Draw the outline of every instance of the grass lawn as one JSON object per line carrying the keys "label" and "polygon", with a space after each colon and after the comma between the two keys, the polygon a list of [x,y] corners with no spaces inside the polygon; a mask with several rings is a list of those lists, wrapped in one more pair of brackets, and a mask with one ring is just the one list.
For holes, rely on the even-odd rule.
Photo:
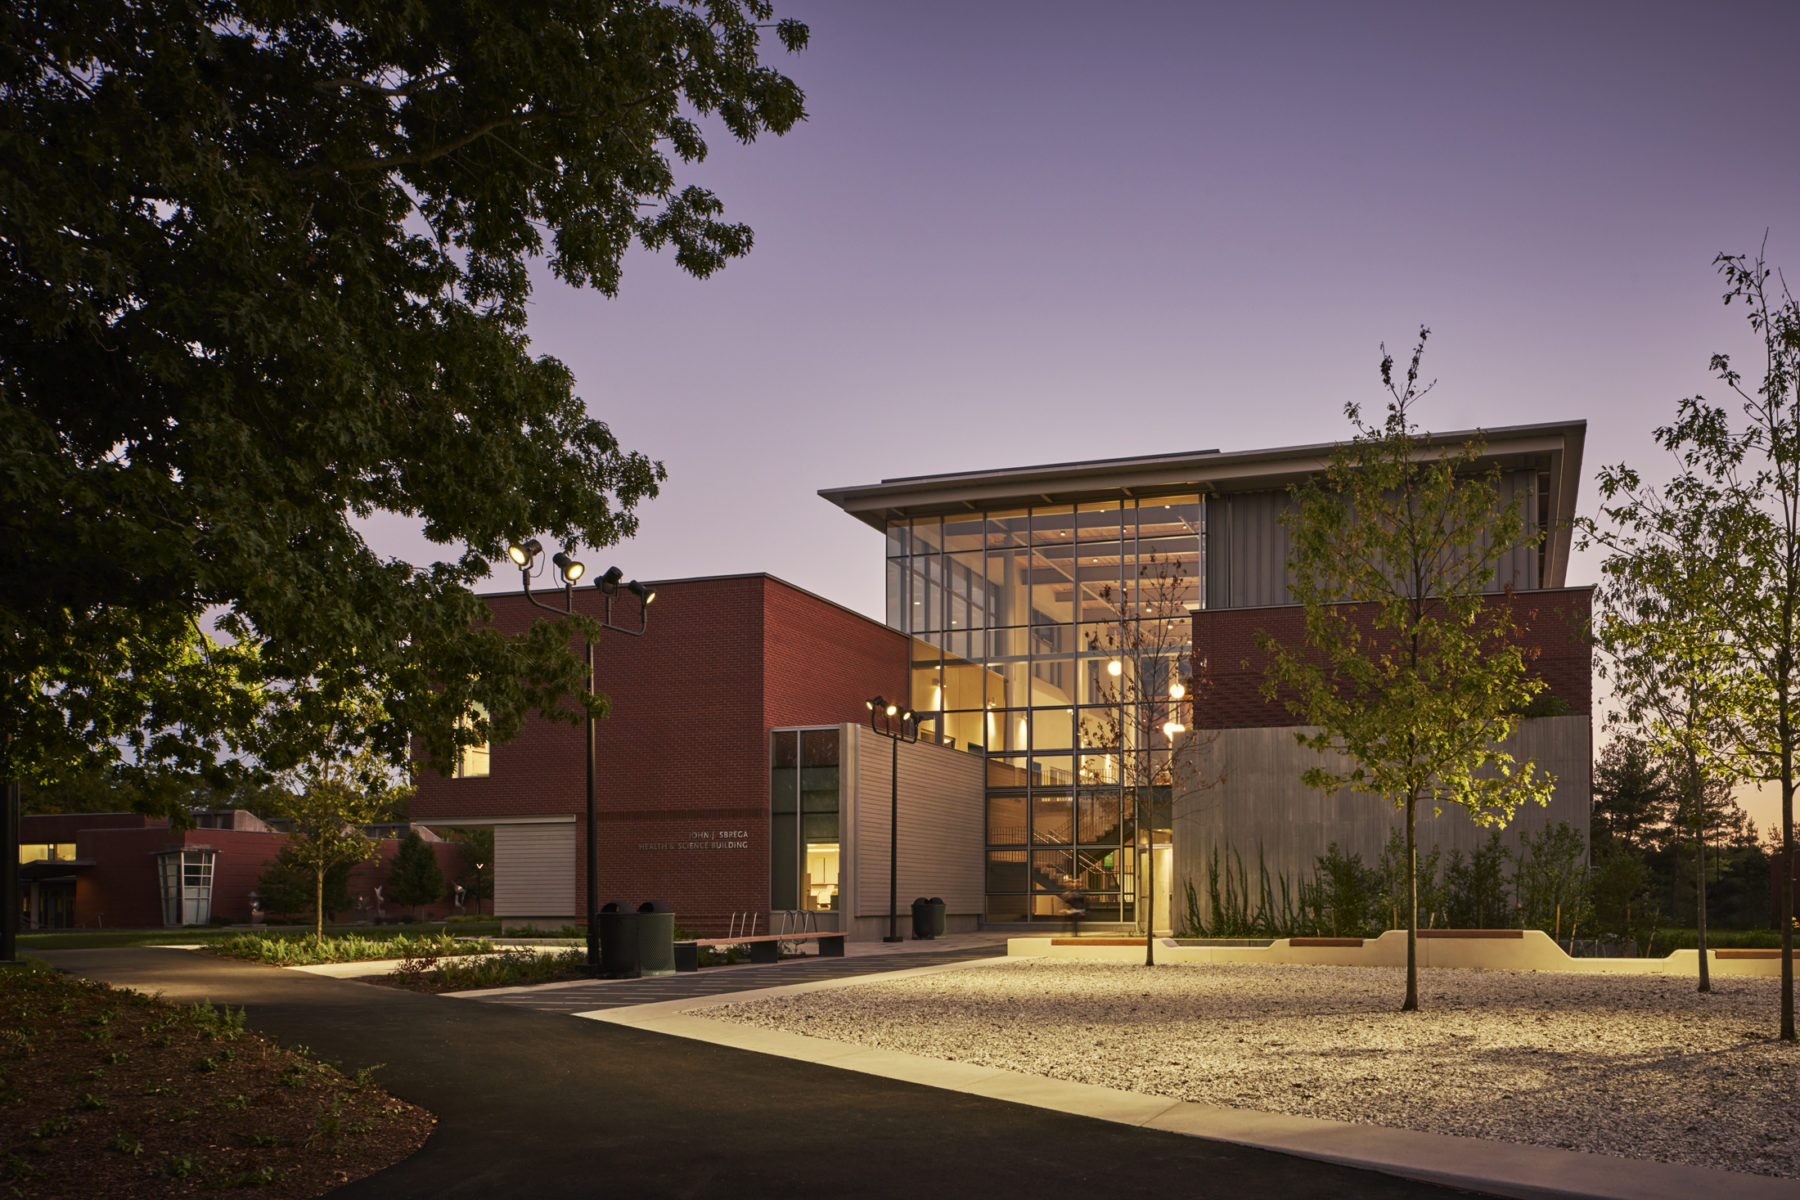
{"label": "grass lawn", "polygon": [[133,992],[64,976],[40,962],[0,968],[0,1184],[13,1194],[48,1200],[92,1196],[185,1197],[226,1188],[273,1200],[303,1200],[401,1161],[422,1146],[434,1121],[428,1112],[394,1099],[363,1075],[351,1079],[299,1048],[288,1050],[244,1031],[242,1013],[207,1005],[177,1006]]}

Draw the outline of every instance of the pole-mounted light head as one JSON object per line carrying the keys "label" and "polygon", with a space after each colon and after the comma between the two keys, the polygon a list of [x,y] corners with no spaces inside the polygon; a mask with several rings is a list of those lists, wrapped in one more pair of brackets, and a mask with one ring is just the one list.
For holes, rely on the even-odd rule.
{"label": "pole-mounted light head", "polygon": [[1169,692],[1170,699],[1179,700],[1185,695],[1185,687],[1180,681],[1170,683]]}
{"label": "pole-mounted light head", "polygon": [[559,569],[564,581],[570,584],[576,583],[585,572],[585,565],[574,559],[566,549],[553,555],[552,561]]}
{"label": "pole-mounted light head", "polygon": [[1109,675],[1116,677],[1120,676],[1122,672],[1122,664],[1120,660],[1115,658],[1109,661],[1107,668]]}
{"label": "pole-mounted light head", "polygon": [[865,705],[872,713],[878,710],[884,710],[888,708],[887,702],[880,695],[865,701]]}
{"label": "pole-mounted light head", "polygon": [[522,544],[515,543],[508,546],[508,555],[515,564],[522,569],[529,568],[532,563],[542,551],[542,544],[537,538],[530,538]]}
{"label": "pole-mounted light head", "polygon": [[646,606],[654,600],[656,592],[637,580],[632,580],[626,586],[626,590],[639,598],[641,604]]}
{"label": "pole-mounted light head", "polygon": [[608,595],[614,594],[618,591],[623,575],[622,569],[615,565],[608,568],[595,582],[595,586]]}

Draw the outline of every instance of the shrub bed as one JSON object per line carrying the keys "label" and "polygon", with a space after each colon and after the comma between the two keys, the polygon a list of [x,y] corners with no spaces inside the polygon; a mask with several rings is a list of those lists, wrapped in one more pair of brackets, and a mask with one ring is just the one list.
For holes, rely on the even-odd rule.
{"label": "shrub bed", "polygon": [[96,1196],[183,1197],[230,1188],[277,1200],[310,1198],[411,1156],[424,1142],[434,1121],[429,1113],[388,1096],[363,1072],[350,1079],[301,1048],[285,1049],[243,1030],[244,1012],[208,1005],[176,1006],[137,993],[62,976],[40,962],[0,969],[0,1191],[45,1200]]}
{"label": "shrub bed", "polygon": [[311,936],[246,934],[216,942],[207,947],[214,954],[282,966],[308,965],[404,958],[491,954],[495,949],[488,939],[459,939],[447,933],[414,935],[368,936],[353,934],[328,937],[317,943]]}
{"label": "shrub bed", "polygon": [[432,955],[410,956],[394,973],[364,982],[375,982],[422,992],[442,992],[540,984],[587,977],[585,949],[576,948],[552,954],[541,954],[525,948],[503,950],[478,958],[445,962]]}

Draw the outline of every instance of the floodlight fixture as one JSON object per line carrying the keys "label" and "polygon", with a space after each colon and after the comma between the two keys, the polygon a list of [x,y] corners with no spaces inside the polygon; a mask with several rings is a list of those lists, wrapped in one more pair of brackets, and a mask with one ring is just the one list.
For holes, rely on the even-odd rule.
{"label": "floodlight fixture", "polygon": [[656,595],[655,591],[635,579],[626,584],[626,590],[639,598],[641,604],[647,605],[653,601]]}
{"label": "floodlight fixture", "polygon": [[1116,658],[1109,661],[1107,669],[1109,674],[1114,677],[1119,677],[1122,673],[1122,664],[1120,660]]}
{"label": "floodlight fixture", "polygon": [[566,549],[553,555],[552,561],[558,567],[565,582],[569,584],[575,584],[585,572],[585,565],[574,559]]}
{"label": "floodlight fixture", "polygon": [[512,561],[523,570],[529,568],[543,549],[541,542],[535,538],[530,538],[522,544],[515,543],[508,546],[508,554]]}
{"label": "floodlight fixture", "polygon": [[623,570],[615,565],[608,568],[595,582],[595,586],[608,595],[614,594],[618,591],[623,575]]}

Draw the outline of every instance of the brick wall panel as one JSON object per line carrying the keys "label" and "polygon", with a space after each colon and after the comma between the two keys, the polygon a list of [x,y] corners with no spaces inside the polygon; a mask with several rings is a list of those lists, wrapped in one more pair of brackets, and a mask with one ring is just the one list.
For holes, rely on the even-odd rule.
{"label": "brick wall panel", "polygon": [[[1304,635],[1304,608],[1294,605],[1276,607],[1202,610],[1194,614],[1194,664],[1198,687],[1193,724],[1199,728],[1273,727],[1292,724],[1296,719],[1280,696],[1274,701],[1264,700],[1261,690],[1269,657],[1256,648],[1259,634],[1265,633],[1286,644],[1300,643]],[[1592,646],[1588,639],[1592,588],[1570,588],[1516,593],[1494,597],[1492,602],[1510,605],[1523,642],[1532,653],[1530,668],[1548,684],[1548,692],[1568,703],[1570,714],[1588,716],[1592,709]],[[1371,605],[1344,606],[1367,628]]]}

